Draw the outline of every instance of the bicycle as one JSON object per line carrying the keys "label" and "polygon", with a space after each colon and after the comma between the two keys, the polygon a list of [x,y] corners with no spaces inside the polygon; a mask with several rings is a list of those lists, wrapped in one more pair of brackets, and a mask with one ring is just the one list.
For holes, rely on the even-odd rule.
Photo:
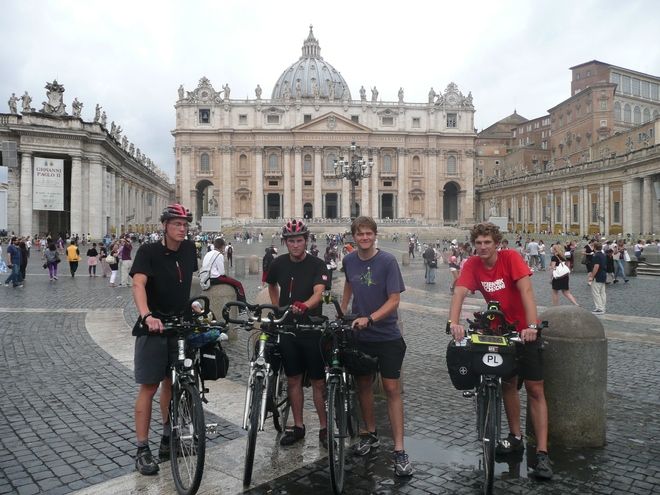
{"label": "bicycle", "polygon": [[359,423],[356,386],[353,375],[349,371],[357,371],[358,366],[367,371],[376,371],[377,359],[356,350],[352,338],[353,332],[351,323],[357,316],[343,314],[337,300],[328,294],[324,294],[323,303],[334,303],[337,314],[337,320],[325,322],[321,343],[330,342],[329,348],[322,351],[326,364],[326,400],[328,457],[332,489],[336,495],[340,495],[343,491],[345,472],[345,457],[346,441],[349,437],[355,437],[359,432]]}
{"label": "bicycle", "polygon": [[[170,375],[172,383],[172,396],[169,407],[169,419],[171,428],[170,441],[170,459],[172,474],[178,495],[193,495],[198,491],[203,474],[205,458],[206,433],[217,433],[217,423],[206,424],[202,403],[208,402],[204,396],[209,391],[204,386],[204,380],[202,372],[202,345],[218,342],[226,326],[210,319],[209,299],[203,296],[199,296],[190,300],[186,310],[183,315],[163,316],[164,334],[175,335],[177,343],[177,359],[170,369]],[[222,363],[225,375],[228,361]],[[192,309],[195,304],[196,311]]]}
{"label": "bicycle", "polygon": [[[255,324],[259,324],[260,330],[250,360],[250,368],[246,390],[246,394],[243,423],[242,427],[247,431],[247,439],[243,480],[244,486],[249,486],[252,476],[257,433],[264,430],[264,426],[268,413],[271,413],[276,431],[281,432],[285,429],[290,409],[287,386],[279,352],[279,343],[280,333],[283,333],[282,324],[289,314],[289,306],[281,308],[274,305],[252,305],[239,301],[232,301],[223,306],[222,315],[226,322],[238,325],[249,331],[253,330]],[[235,319],[230,316],[231,307],[236,307],[245,315],[245,319]]]}
{"label": "bicycle", "polygon": [[[484,480],[484,494],[490,495],[493,489],[495,452],[497,442],[500,437],[500,430],[502,395],[502,378],[514,376],[517,362],[517,348],[522,342],[514,325],[506,322],[505,315],[501,312],[499,302],[490,301],[486,311],[474,313],[475,320],[468,319],[468,327],[465,338],[460,342],[450,341],[447,351],[447,363],[451,379],[455,388],[463,391],[464,398],[476,398],[476,415],[477,439],[482,445]],[[548,327],[545,320],[540,326],[537,338],[541,338],[540,329]],[[447,322],[446,333],[450,334],[450,323]]]}

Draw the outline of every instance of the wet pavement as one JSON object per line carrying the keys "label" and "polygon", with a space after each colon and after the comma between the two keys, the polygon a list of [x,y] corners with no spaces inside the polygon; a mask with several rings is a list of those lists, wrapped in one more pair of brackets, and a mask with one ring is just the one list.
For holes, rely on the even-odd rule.
{"label": "wet pavement", "polygon": [[[132,342],[130,327],[136,316],[129,288],[108,288],[106,278],[88,278],[83,265],[74,279],[62,272],[58,282],[50,282],[34,252],[25,288],[0,287],[1,394],[0,411],[0,494],[11,493],[175,493],[167,463],[156,478],[143,478],[133,472],[133,403],[136,389],[132,376]],[[551,482],[542,483],[529,478],[526,460],[497,463],[495,493],[583,494],[660,493],[660,395],[660,306],[656,300],[660,279],[638,276],[629,283],[608,286],[607,314],[601,318],[608,337],[607,445],[603,448],[571,450],[550,446],[555,476]],[[377,405],[382,447],[363,458],[348,457],[346,494],[394,493],[447,494],[479,493],[481,488],[480,451],[475,439],[473,404],[452,387],[446,371],[444,326],[450,298],[448,268],[440,264],[435,285],[426,285],[420,256],[401,269],[408,289],[402,296],[401,313],[408,348],[404,367],[406,448],[417,471],[411,479],[396,479],[390,462],[391,440],[383,400]],[[226,346],[231,358],[230,378],[212,383],[208,415],[220,424],[220,433],[210,442],[201,493],[241,493],[244,433],[240,428],[247,366],[246,333]],[[281,449],[272,424],[259,434],[253,486],[247,494],[331,494],[326,456],[319,448],[315,415],[307,399],[305,416],[309,434],[303,443]],[[571,290],[582,307],[592,309],[590,290],[583,274],[571,275]],[[538,272],[532,278],[540,310],[551,304],[548,272]],[[235,243],[235,256],[262,254],[266,244]],[[241,276],[251,301],[257,293],[261,274]],[[401,259],[407,245],[381,241],[379,245]],[[481,297],[468,298],[467,307],[473,311],[482,307]],[[153,421],[152,449],[157,448],[159,421]],[[334,291],[340,292],[342,282],[337,273]]]}

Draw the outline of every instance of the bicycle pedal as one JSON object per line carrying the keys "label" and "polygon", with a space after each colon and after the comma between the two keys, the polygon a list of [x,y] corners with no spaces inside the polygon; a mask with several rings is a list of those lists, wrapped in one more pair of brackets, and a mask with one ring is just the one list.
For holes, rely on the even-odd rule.
{"label": "bicycle pedal", "polygon": [[203,390],[203,392],[204,394],[209,393],[209,388],[206,388],[206,386]]}
{"label": "bicycle pedal", "polygon": [[210,423],[205,425],[206,434],[218,434],[218,424],[216,423]]}
{"label": "bicycle pedal", "polygon": [[463,397],[466,398],[472,398],[476,396],[476,393],[473,391],[464,391],[463,393]]}

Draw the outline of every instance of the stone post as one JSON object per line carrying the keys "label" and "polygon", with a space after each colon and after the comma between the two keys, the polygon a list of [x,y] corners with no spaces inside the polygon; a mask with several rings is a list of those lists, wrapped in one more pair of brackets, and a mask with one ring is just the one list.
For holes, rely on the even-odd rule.
{"label": "stone post", "polygon": [[240,279],[245,276],[246,272],[246,261],[245,257],[234,257],[234,277]]}
{"label": "stone post", "polygon": [[259,257],[255,255],[251,255],[249,258],[249,262],[248,271],[249,274],[257,274],[260,272],[259,263]]}
{"label": "stone post", "polygon": [[[583,308],[562,306],[550,308],[540,315],[541,320],[549,321],[549,328],[543,331],[543,339],[548,342],[543,355],[544,364],[545,392],[548,408],[549,440],[550,448],[561,446],[574,448],[587,447],[601,447],[605,445],[606,435],[607,363],[607,342],[602,324],[597,318]],[[527,425],[530,432],[531,422],[528,409]]]}
{"label": "stone post", "polygon": [[409,266],[411,261],[409,256],[408,253],[403,253],[402,256],[402,266]]}

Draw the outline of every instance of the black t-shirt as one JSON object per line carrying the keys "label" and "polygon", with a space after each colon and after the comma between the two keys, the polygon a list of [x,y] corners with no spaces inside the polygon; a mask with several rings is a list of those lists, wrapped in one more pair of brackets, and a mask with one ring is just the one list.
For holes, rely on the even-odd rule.
{"label": "black t-shirt", "polygon": [[[138,249],[130,273],[131,277],[138,272],[147,276],[146,292],[149,311],[157,315],[179,314],[184,311],[187,302],[189,301],[193,274],[198,268],[195,245],[192,241],[185,240],[181,243],[178,251],[173,251],[167,248],[161,243],[154,243],[144,244]],[[136,325],[133,330],[133,335],[148,334],[147,330]]]}
{"label": "black t-shirt", "polygon": [[[266,280],[267,284],[277,284],[280,288],[279,306],[285,306],[297,301],[304,302],[312,296],[314,286],[319,284],[326,285],[328,281],[328,273],[326,265],[321,259],[308,255],[300,262],[292,262],[287,252],[279,256],[272,262]],[[320,305],[308,311],[310,315],[322,315],[322,307]]]}

